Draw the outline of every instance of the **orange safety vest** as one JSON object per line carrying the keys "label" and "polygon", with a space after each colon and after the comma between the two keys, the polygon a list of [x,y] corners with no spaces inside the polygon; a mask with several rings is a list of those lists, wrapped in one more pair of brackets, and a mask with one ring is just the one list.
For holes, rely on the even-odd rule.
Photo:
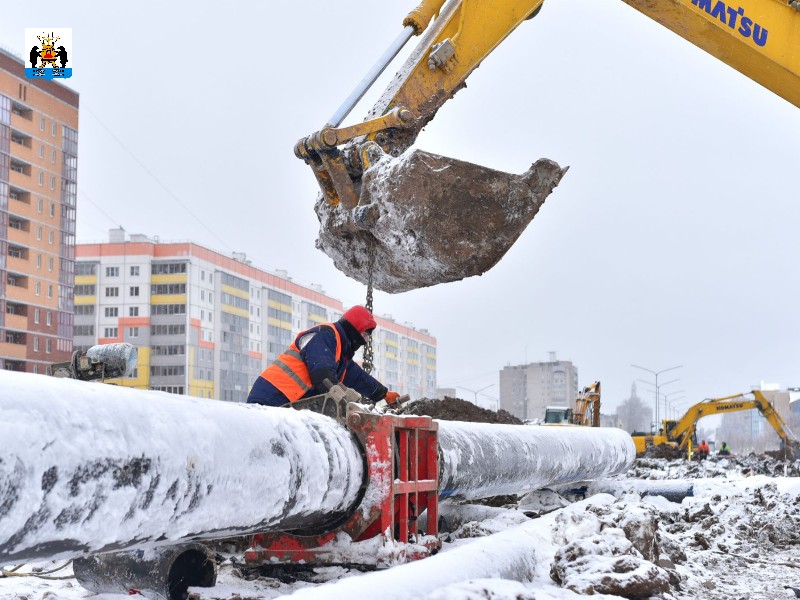
{"label": "orange safety vest", "polygon": [[[292,402],[302,398],[313,386],[308,369],[300,354],[300,350],[296,343],[312,329],[299,333],[289,348],[261,373],[261,377],[273,384],[279,390]],[[328,326],[333,329],[336,340],[336,363],[340,360],[342,349],[341,338],[338,330],[333,323],[326,323],[318,327]]]}

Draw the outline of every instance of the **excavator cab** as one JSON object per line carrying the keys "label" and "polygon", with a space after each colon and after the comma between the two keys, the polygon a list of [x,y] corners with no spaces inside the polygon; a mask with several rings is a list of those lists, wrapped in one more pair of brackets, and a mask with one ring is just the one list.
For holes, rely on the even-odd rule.
{"label": "excavator cab", "polygon": [[[294,153],[312,168],[321,189],[315,208],[321,226],[316,246],[330,256],[338,269],[356,280],[392,294],[482,274],[497,264],[525,229],[567,170],[547,158],[537,161],[524,173],[512,174],[411,148],[421,129],[433,119],[438,109],[465,85],[466,77],[515,27],[538,12],[544,0],[500,0],[490,3],[435,0],[425,0],[403,20],[404,30],[322,129],[298,141]],[[413,35],[422,35],[421,41],[363,122],[342,128],[344,118]]]}

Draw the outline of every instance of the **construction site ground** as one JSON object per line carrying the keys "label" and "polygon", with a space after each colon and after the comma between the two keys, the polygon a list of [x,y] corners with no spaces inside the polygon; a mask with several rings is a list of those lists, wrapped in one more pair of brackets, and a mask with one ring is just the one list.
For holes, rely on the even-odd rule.
{"label": "construction site ground", "polygon": [[[494,499],[479,506],[453,506],[447,512],[449,523],[441,534],[443,549],[440,555],[417,562],[416,574],[429,582],[430,592],[403,594],[408,564],[377,572],[357,568],[355,564],[267,572],[243,566],[243,539],[222,541],[213,546],[220,561],[216,587],[189,589],[194,600],[271,600],[278,597],[307,598],[335,598],[347,583],[348,598],[373,598],[379,585],[382,600],[393,598],[527,600],[563,600],[589,595],[599,599],[621,598],[672,600],[771,600],[800,597],[800,462],[783,462],[768,455],[712,457],[702,462],[659,458],[639,458],[626,474],[601,483],[606,492],[592,495],[583,500],[576,490],[544,490],[519,497],[511,496]],[[512,559],[511,541],[533,535],[537,538],[535,577],[518,582],[507,578],[469,578],[457,583],[444,579],[444,571],[437,562],[448,555],[461,557],[468,548],[483,549],[488,560],[499,563]],[[54,574],[64,579],[46,579],[36,575],[61,565],[56,563],[27,565],[16,572],[27,576],[0,577],[0,599],[123,600],[123,594],[90,594],[70,578],[70,565]],[[519,422],[512,415],[482,409],[460,399],[420,401],[408,407],[408,412],[458,420],[509,423]],[[639,492],[629,482],[642,486],[664,484],[693,491],[683,500],[673,501]]]}

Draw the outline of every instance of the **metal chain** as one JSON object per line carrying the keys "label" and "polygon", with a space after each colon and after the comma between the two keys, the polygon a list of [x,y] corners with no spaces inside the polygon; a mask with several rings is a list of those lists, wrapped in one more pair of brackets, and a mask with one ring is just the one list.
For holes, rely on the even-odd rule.
{"label": "metal chain", "polygon": [[[367,246],[367,285],[366,302],[365,306],[370,313],[373,313],[373,278],[374,268],[377,250],[374,240],[370,239]],[[374,354],[372,344],[372,338],[370,335],[365,343],[363,355],[363,368],[369,374],[373,369]]]}

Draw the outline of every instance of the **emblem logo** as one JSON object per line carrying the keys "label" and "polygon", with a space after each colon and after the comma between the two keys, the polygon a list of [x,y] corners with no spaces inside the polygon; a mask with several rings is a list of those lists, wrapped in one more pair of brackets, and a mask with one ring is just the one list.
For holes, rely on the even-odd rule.
{"label": "emblem logo", "polygon": [[25,66],[25,76],[32,79],[64,79],[72,76],[72,29],[25,29],[25,46],[28,51],[28,56]]}

